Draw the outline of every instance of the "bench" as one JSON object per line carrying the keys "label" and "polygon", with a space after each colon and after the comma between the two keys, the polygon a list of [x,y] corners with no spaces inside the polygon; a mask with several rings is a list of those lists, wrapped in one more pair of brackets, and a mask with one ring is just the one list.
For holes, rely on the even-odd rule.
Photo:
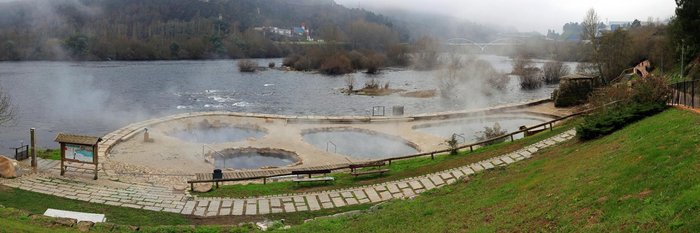
{"label": "bench", "polygon": [[318,177],[314,178],[298,178],[292,179],[292,181],[297,183],[298,184],[302,182],[312,182],[323,181],[325,182],[334,181],[334,177]]}
{"label": "bench", "polygon": [[372,169],[363,171],[359,171],[356,169],[363,168],[369,168],[367,167],[376,168],[381,167],[385,165],[385,163],[383,162],[373,162],[371,163],[357,164],[353,164],[349,165],[350,170],[351,168],[351,172],[350,174],[356,177],[361,175],[376,174],[382,174],[391,170],[388,169]]}
{"label": "bench", "polygon": [[292,174],[297,176],[302,175],[308,175],[308,177],[306,178],[298,178],[292,179],[292,181],[297,183],[298,184],[302,182],[313,182],[322,181],[326,182],[330,181],[334,181],[334,177],[325,176],[312,178],[312,175],[317,174],[321,174],[325,175],[331,173],[331,169],[320,169],[318,170],[306,169],[304,170],[298,170],[292,171]]}

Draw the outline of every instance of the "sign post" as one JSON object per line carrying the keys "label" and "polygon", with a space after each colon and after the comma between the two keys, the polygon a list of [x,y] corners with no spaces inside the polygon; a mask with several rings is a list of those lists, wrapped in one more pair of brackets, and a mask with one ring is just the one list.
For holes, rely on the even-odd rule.
{"label": "sign post", "polygon": [[103,139],[96,137],[79,135],[75,135],[59,133],[54,140],[60,144],[61,152],[61,176],[64,175],[69,163],[90,164],[94,165],[94,179],[96,180],[98,176],[98,143]]}

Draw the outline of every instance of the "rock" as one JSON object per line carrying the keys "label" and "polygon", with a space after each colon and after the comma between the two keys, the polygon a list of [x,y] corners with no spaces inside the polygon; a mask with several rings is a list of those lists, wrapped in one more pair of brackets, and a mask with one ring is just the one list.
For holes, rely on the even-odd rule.
{"label": "rock", "polygon": [[201,193],[208,192],[212,190],[212,183],[202,183],[194,185],[194,192],[198,192]]}
{"label": "rock", "polygon": [[281,221],[276,221],[264,220],[266,221],[256,222],[255,224],[260,230],[265,231],[276,225],[280,225],[284,223]]}
{"label": "rock", "polygon": [[89,221],[81,221],[77,223],[77,229],[81,232],[86,232],[90,231],[90,230],[94,224],[93,222]]}
{"label": "rock", "polygon": [[185,185],[174,185],[173,188],[174,191],[185,191],[187,188],[187,186]]}
{"label": "rock", "polygon": [[3,155],[0,155],[0,177],[7,178],[13,178],[17,177],[16,170],[17,165],[17,161],[9,158]]}
{"label": "rock", "polygon": [[72,227],[77,224],[77,220],[76,219],[68,218],[55,218],[54,220],[54,224],[59,225],[65,226],[68,227]]}

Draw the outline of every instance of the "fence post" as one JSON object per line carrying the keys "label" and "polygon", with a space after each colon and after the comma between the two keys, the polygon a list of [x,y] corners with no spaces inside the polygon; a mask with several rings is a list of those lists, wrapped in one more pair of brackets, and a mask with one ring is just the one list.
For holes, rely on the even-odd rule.
{"label": "fence post", "polygon": [[473,152],[473,145],[470,145],[470,152]]}
{"label": "fence post", "polygon": [[514,140],[513,134],[510,135],[511,141],[512,143]]}
{"label": "fence post", "polygon": [[683,105],[688,106],[687,99],[687,82],[683,82]]}
{"label": "fence post", "polygon": [[692,81],[691,84],[691,107],[694,108],[695,100],[695,94],[694,96],[695,92],[694,93],[695,89],[695,81]]}
{"label": "fence post", "polygon": [[[30,151],[31,161],[31,166],[36,172],[37,167],[36,150],[35,132],[35,128],[31,128],[30,131],[30,141],[31,147]],[[63,148],[59,148],[62,150],[63,150]]]}
{"label": "fence post", "polygon": [[434,153],[431,153],[431,160],[434,160]]}

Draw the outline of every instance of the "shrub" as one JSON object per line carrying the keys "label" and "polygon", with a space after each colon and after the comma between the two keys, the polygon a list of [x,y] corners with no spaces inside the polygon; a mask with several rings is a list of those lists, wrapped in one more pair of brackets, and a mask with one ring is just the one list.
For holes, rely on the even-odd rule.
{"label": "shrub", "polygon": [[458,149],[459,143],[457,139],[457,134],[452,134],[450,138],[446,140],[445,141],[450,150],[450,155],[454,155],[458,154]]}
{"label": "shrub", "polygon": [[305,56],[300,56],[298,60],[296,60],[292,66],[292,67],[294,70],[303,71],[309,71],[313,69],[311,60],[307,57]]}
{"label": "shrub", "polygon": [[301,58],[300,55],[294,54],[293,54],[289,56],[285,58],[284,58],[283,62],[283,66],[292,67],[296,64],[297,61]]}
{"label": "shrub", "polygon": [[610,108],[605,111],[602,111],[586,117],[583,123],[576,128],[578,137],[582,140],[588,140],[597,138],[611,133],[624,127],[629,124],[660,112],[666,108],[666,105],[654,104],[646,104],[634,103],[629,105],[619,104],[615,107]]}
{"label": "shrub", "polygon": [[[477,133],[476,137],[478,141],[482,141],[499,137],[507,134],[507,131],[501,128],[500,124],[496,122],[492,127],[484,127],[484,131],[481,131]],[[487,143],[485,143],[485,145],[489,145],[499,143],[505,141],[505,137],[504,139],[492,141]]]}
{"label": "shrub", "polygon": [[273,68],[277,65],[273,62],[269,62],[268,65],[269,68]]}
{"label": "shrub", "polygon": [[554,84],[559,83],[560,78],[569,74],[570,70],[568,66],[564,65],[562,62],[558,61],[549,61],[551,62],[546,62],[543,67],[544,73],[544,82],[547,84]]}
{"label": "shrub", "polygon": [[541,71],[539,68],[535,67],[525,67],[518,76],[520,80],[520,85],[522,89],[525,89],[530,90],[539,88],[543,85],[544,81],[541,75]]}
{"label": "shrub", "polygon": [[[600,108],[594,113],[586,117],[583,123],[576,127],[578,137],[582,140],[588,140],[597,138],[611,133],[631,123],[662,111],[667,107],[666,104],[669,96],[670,90],[664,78],[651,76],[647,78],[634,80],[628,85],[624,83],[605,88],[601,91],[597,91],[591,98],[591,104]],[[603,107],[605,101],[618,101],[616,105]]]}
{"label": "shrub", "polygon": [[350,59],[353,69],[364,69],[364,64],[366,63],[366,59],[367,59],[365,55],[356,50],[350,51],[352,52],[347,53],[347,57]]}
{"label": "shrub", "polygon": [[363,66],[367,69],[367,73],[372,74],[377,74],[381,68],[385,66],[387,60],[386,56],[378,53],[374,53],[365,57],[364,63]]}
{"label": "shrub", "polygon": [[345,55],[341,54],[337,54],[336,56],[332,56],[327,58],[322,64],[319,70],[324,74],[335,75],[350,73],[354,71],[350,60]]}
{"label": "shrub", "polygon": [[254,72],[257,70],[258,64],[255,62],[250,60],[244,59],[238,61],[238,67],[240,72]]}
{"label": "shrub", "polygon": [[355,81],[355,77],[353,76],[347,76],[345,80],[348,92],[348,96],[354,89]]}

